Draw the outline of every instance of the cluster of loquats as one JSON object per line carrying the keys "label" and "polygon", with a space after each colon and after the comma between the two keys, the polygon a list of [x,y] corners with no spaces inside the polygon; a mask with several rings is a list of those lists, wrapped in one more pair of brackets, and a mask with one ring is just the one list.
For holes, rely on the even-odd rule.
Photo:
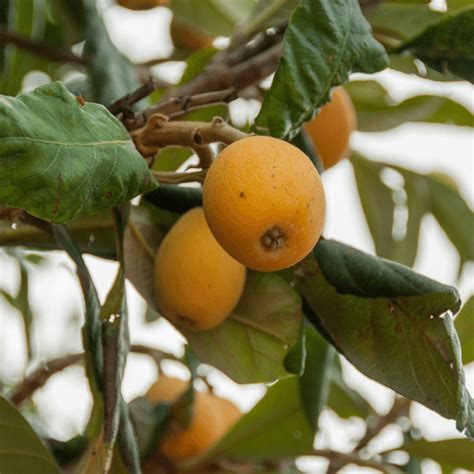
{"label": "cluster of loquats", "polygon": [[[195,331],[210,329],[220,324],[235,308],[244,289],[246,268],[263,272],[277,271],[293,266],[309,254],[321,236],[325,215],[325,196],[320,176],[311,160],[295,146],[276,138],[260,136],[249,136],[233,143],[221,151],[207,172],[203,188],[203,208],[194,208],[180,217],[163,240],[155,259],[155,295],[160,312],[176,325]],[[333,90],[332,101],[323,107],[319,115],[305,126],[326,168],[331,167],[347,155],[350,134],[355,129],[355,115],[353,105],[342,87]]]}
{"label": "cluster of loquats", "polygon": [[[207,330],[217,326],[230,315],[240,299],[244,288],[247,268],[264,272],[276,271],[293,266],[307,256],[321,236],[325,217],[325,195],[320,176],[311,160],[295,146],[277,138],[258,136],[250,136],[233,143],[221,151],[207,172],[203,189],[203,206],[189,210],[178,219],[164,238],[156,255],[154,284],[157,303],[161,313],[176,325],[195,331]],[[192,420],[186,429],[171,423],[157,454],[175,462],[198,456],[215,444],[238,420],[242,413],[230,402],[209,393],[195,392]],[[332,99],[306,127],[325,168],[333,166],[347,155],[350,135],[355,128],[355,113],[349,97],[343,88],[335,88]],[[188,387],[188,383],[176,378],[162,376],[151,387],[146,396],[151,403],[176,402]],[[150,467],[156,465],[152,457]]]}

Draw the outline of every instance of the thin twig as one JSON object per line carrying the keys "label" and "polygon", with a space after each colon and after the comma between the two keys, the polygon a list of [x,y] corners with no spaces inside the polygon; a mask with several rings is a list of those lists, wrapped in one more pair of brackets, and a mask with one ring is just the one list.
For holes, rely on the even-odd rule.
{"label": "thin twig", "polygon": [[148,80],[142,85],[130,93],[129,93],[115,101],[108,107],[109,112],[116,115],[129,109],[133,105],[146,97],[156,90],[160,85],[161,83],[152,77],[150,76]]}
{"label": "thin twig", "polygon": [[8,31],[0,27],[0,43],[10,44],[14,45],[31,53],[47,58],[52,61],[59,62],[71,62],[82,65],[87,65],[87,59],[76,55],[72,51],[65,49],[54,48],[42,42],[36,41],[12,31]]}
{"label": "thin twig", "polygon": [[[34,371],[15,387],[12,389],[8,395],[13,404],[18,405],[22,404],[25,400],[31,397],[34,392],[46,384],[50,377],[68,367],[82,362],[84,353],[78,353],[51,360],[46,363]],[[138,344],[130,346],[130,352],[149,355],[158,364],[163,360],[167,359],[182,362],[180,358],[170,353],[161,350]]]}
{"label": "thin twig", "polygon": [[371,440],[375,438],[386,427],[390,424],[395,422],[399,417],[407,414],[410,408],[411,400],[404,398],[396,398],[392,407],[386,415],[379,417],[373,425],[367,425],[366,433],[359,441],[353,451],[359,451],[367,446]]}
{"label": "thin twig", "polygon": [[225,104],[237,98],[237,92],[235,88],[231,87],[226,89],[207,93],[197,94],[192,96],[188,95],[170,98],[155,105],[148,107],[144,111],[136,113],[131,119],[125,121],[125,125],[130,131],[144,126],[149,118],[153,115],[157,113],[169,116],[170,119],[176,119],[190,112],[210,105]]}
{"label": "thin twig", "polygon": [[21,209],[10,207],[4,205],[0,205],[0,220],[6,220],[11,222],[16,223],[20,222],[28,225],[36,227],[45,232],[51,234],[52,232],[51,224],[44,220],[38,218]]}
{"label": "thin twig", "polygon": [[343,453],[336,451],[328,449],[315,449],[307,455],[311,456],[323,457],[330,460],[342,461],[342,465],[351,464],[355,464],[359,466],[372,468],[387,474],[392,474],[397,471],[396,466],[388,465],[384,463],[369,459],[363,459],[356,454],[352,453]]}
{"label": "thin twig", "polygon": [[57,359],[51,360],[33,372],[10,392],[9,397],[13,404],[19,405],[31,396],[32,393],[43,386],[51,376],[61,371],[70,366],[81,362],[83,355],[82,353],[65,356]]}

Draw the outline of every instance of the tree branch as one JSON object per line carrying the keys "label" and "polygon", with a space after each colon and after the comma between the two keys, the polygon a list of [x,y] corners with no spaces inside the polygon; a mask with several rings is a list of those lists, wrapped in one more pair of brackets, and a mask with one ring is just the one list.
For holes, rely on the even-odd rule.
{"label": "tree branch", "polygon": [[316,449],[307,455],[312,456],[323,457],[330,460],[342,461],[342,465],[351,464],[355,464],[359,466],[372,468],[382,472],[386,474],[393,474],[398,471],[396,467],[389,465],[373,460],[367,459],[363,459],[357,455],[353,453],[343,453],[335,451],[328,449]]}
{"label": "tree branch", "polygon": [[4,205],[0,205],[0,220],[5,220],[9,221],[13,223],[20,222],[36,227],[45,232],[50,234],[52,233],[51,224],[44,220],[38,218],[21,209],[10,207]]}
{"label": "tree branch", "polygon": [[358,443],[354,449],[354,451],[359,451],[367,446],[371,440],[375,438],[384,428],[393,423],[401,416],[407,415],[411,404],[411,400],[404,398],[396,398],[392,407],[387,414],[378,418],[372,426],[367,425],[366,433],[365,434]]}
{"label": "tree branch", "polygon": [[61,371],[70,366],[81,362],[83,354],[78,354],[70,355],[49,361],[43,366],[34,371],[10,392],[9,397],[13,404],[19,405],[31,396],[35,391],[43,386],[51,376]]}
{"label": "tree branch", "polygon": [[0,43],[10,44],[14,45],[31,53],[48,58],[49,60],[57,62],[71,62],[82,65],[87,65],[88,62],[86,58],[80,57],[73,53],[72,51],[65,49],[54,48],[44,43],[37,41],[31,39],[15,32],[8,31],[0,27]]}
{"label": "tree branch", "polygon": [[157,88],[161,87],[161,82],[150,76],[148,80],[142,85],[133,91],[118,99],[109,105],[108,109],[112,114],[117,115],[123,112],[129,111],[130,107],[141,100],[153,93]]}
{"label": "tree branch", "polygon": [[168,146],[179,146],[191,148],[200,147],[211,143],[218,142],[229,144],[249,135],[229,125],[221,117],[215,117],[212,122],[184,121],[169,121],[167,116],[160,114],[154,114],[148,121],[146,125],[142,128],[132,132],[131,135],[138,150],[144,157],[154,156],[158,153],[159,149]]}
{"label": "tree branch", "polygon": [[153,115],[158,113],[169,116],[170,119],[176,119],[190,112],[210,105],[223,104],[227,103],[237,98],[237,93],[236,89],[231,87],[226,89],[207,93],[170,98],[153,106],[149,107],[143,111],[134,114],[133,118],[126,120],[125,125],[130,131],[144,126],[149,118]]}
{"label": "tree branch", "polygon": [[[27,399],[37,390],[46,384],[50,377],[68,367],[82,362],[84,353],[78,353],[51,360],[35,370],[21,382],[9,392],[8,396],[14,405],[20,405]],[[182,362],[180,358],[170,353],[142,345],[137,344],[130,347],[130,352],[144,354],[148,355],[153,358],[157,364],[163,360],[168,359]]]}

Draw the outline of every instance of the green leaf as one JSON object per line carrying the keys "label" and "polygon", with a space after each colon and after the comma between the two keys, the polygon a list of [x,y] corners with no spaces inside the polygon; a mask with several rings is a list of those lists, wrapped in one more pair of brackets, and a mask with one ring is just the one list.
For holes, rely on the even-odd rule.
{"label": "green leaf", "polygon": [[468,6],[472,6],[472,0],[447,0],[446,2],[448,10],[448,11],[452,11],[464,8]]}
{"label": "green leaf", "polygon": [[125,472],[128,472],[132,474],[141,474],[140,459],[135,433],[130,417],[128,407],[122,396],[120,399],[120,426],[117,438],[117,443],[119,450],[121,460],[126,469]]}
{"label": "green leaf", "polygon": [[448,82],[459,81],[459,78],[452,76],[446,71],[440,72],[430,67],[419,59],[408,53],[404,52],[403,54],[393,54],[389,55],[390,61],[389,67],[400,72],[417,76],[426,79],[437,81]]}
{"label": "green leaf", "polygon": [[460,468],[471,472],[474,471],[474,452],[472,442],[466,439],[446,439],[438,441],[416,440],[407,442],[402,446],[399,449],[404,451],[413,456],[420,458],[432,459],[441,465],[443,469],[450,469]]}
{"label": "green leaf", "polygon": [[5,473],[18,473],[23,472],[27,473],[55,474],[59,473],[59,469],[51,455],[28,423],[19,412],[2,397],[0,397],[0,472]]}
{"label": "green leaf", "polygon": [[214,36],[230,36],[233,32],[236,25],[241,19],[247,16],[253,6],[253,0],[234,0],[230,2],[227,0],[207,0],[204,2],[197,2],[194,0],[174,0],[170,5],[173,14],[173,18],[184,25],[188,25],[205,35]]}
{"label": "green leaf", "polygon": [[9,254],[16,260],[18,267],[20,276],[18,292],[14,297],[1,289],[0,292],[13,308],[14,308],[20,313],[22,320],[25,333],[25,340],[26,344],[28,361],[30,361],[33,355],[32,353],[31,340],[31,326],[33,319],[33,315],[29,300],[29,283],[30,277],[28,269],[25,263],[25,254],[14,247]]}
{"label": "green leaf", "polygon": [[104,381],[103,388],[104,410],[104,436],[103,440],[105,467],[106,472],[110,467],[114,452],[115,442],[117,438],[119,427],[121,390],[124,371],[129,348],[128,313],[125,291],[124,260],[123,244],[124,234],[129,214],[129,205],[121,209],[113,208],[117,253],[119,268],[115,280],[100,311],[100,318],[102,322],[103,377]]}
{"label": "green leaf", "polygon": [[300,290],[314,312],[312,322],[322,328],[326,337],[363,373],[403,395],[422,404],[448,418],[455,419],[459,430],[474,438],[474,403],[465,386],[458,338],[449,311],[456,312],[460,305],[459,295],[455,289],[420,275],[401,265],[369,255],[335,241],[321,240],[316,247],[313,255],[306,259],[306,275],[300,285]]}
{"label": "green leaf", "polygon": [[0,202],[24,209],[36,216],[53,222],[62,223],[81,215],[93,213],[131,199],[138,194],[156,187],[156,183],[143,159],[136,150],[128,134],[119,121],[100,105],[91,103],[80,104],[61,82],[55,82],[16,97],[0,97]]}
{"label": "green leaf", "polygon": [[304,372],[307,353],[306,350],[306,334],[304,321],[302,321],[300,327],[298,337],[296,343],[289,350],[283,361],[285,370],[289,373],[301,376]]}
{"label": "green leaf", "polygon": [[462,308],[460,312],[455,319],[455,326],[461,342],[463,350],[462,352],[463,362],[465,365],[474,361],[474,296],[471,296]]}
{"label": "green leaf", "polygon": [[229,432],[212,448],[200,458],[190,463],[195,467],[217,458],[244,460],[267,460],[272,458],[293,457],[307,453],[312,449],[319,414],[326,401],[329,384],[330,370],[335,350],[311,327],[307,327],[305,341],[307,356],[304,374],[299,378],[294,376],[280,381],[270,387],[265,395],[250,412],[243,416]]}
{"label": "green leaf", "polygon": [[472,54],[474,47],[474,5],[444,15],[440,21],[427,27],[424,31],[398,48],[398,52],[408,51],[436,70],[474,82],[474,58]]}
{"label": "green leaf", "polygon": [[202,189],[199,188],[175,185],[168,185],[161,185],[155,190],[144,195],[145,200],[157,207],[164,209],[168,211],[181,214],[195,207],[202,206]]}
{"label": "green leaf", "polygon": [[308,156],[315,166],[319,174],[324,173],[324,166],[307,132],[302,128],[298,134],[292,139],[291,143],[302,151]]}
{"label": "green leaf", "polygon": [[415,96],[398,103],[394,102],[382,85],[375,81],[351,81],[345,87],[351,97],[357,113],[358,130],[365,132],[375,132],[384,131],[402,125],[407,122],[415,122],[438,123],[474,127],[474,117],[464,106],[448,98],[437,96],[425,95]]}
{"label": "green leaf", "polygon": [[86,430],[86,435],[90,445],[77,462],[78,472],[84,473],[103,472],[105,464],[103,438],[104,402],[102,393],[103,385],[104,358],[102,340],[102,325],[100,319],[100,302],[91,276],[82,256],[81,252],[65,226],[56,224],[52,226],[54,236],[58,243],[69,255],[76,265],[76,271],[81,287],[85,304],[85,321],[82,331],[82,337],[85,353],[85,368],[93,401],[92,410]]}
{"label": "green leaf", "polygon": [[137,436],[138,444],[141,458],[146,458],[154,452],[162,437],[167,427],[170,416],[170,405],[167,403],[152,404],[146,397],[139,397],[129,403],[129,410],[133,426]]}
{"label": "green leaf", "polygon": [[269,28],[277,26],[290,18],[292,11],[299,5],[299,0],[258,0],[254,8],[248,18],[241,26],[242,32],[247,35],[251,35]]}
{"label": "green leaf", "polygon": [[[16,95],[21,89],[23,79],[26,74],[33,70],[39,70],[52,74],[59,66],[52,63],[43,57],[35,55],[13,45],[7,45],[5,48],[2,76],[0,78],[0,93],[8,95]],[[45,36],[48,4],[46,0],[23,0],[19,2],[10,2],[10,7],[8,13],[8,25],[7,29],[37,41],[45,41]]]}
{"label": "green leaf", "polygon": [[306,360],[304,372],[300,379],[300,386],[301,394],[306,413],[311,426],[316,427],[318,422],[319,415],[326,403],[328,398],[331,378],[331,371],[335,354],[334,348],[313,328],[309,326],[306,329]]}
{"label": "green leaf", "polygon": [[158,214],[153,206],[141,206],[132,208],[131,214],[124,238],[124,250],[126,277],[130,281],[145,300],[150,308],[156,312],[158,312],[155,300],[154,291],[154,260],[158,247],[167,231],[167,227],[158,228],[159,221],[157,219]]}
{"label": "green leaf", "polygon": [[56,460],[61,466],[65,466],[74,461],[78,456],[82,455],[87,447],[87,438],[82,435],[78,435],[64,442],[60,441],[50,441],[51,450],[53,455]]}
{"label": "green leaf", "polygon": [[338,357],[336,357],[331,373],[331,382],[327,406],[331,409],[340,417],[344,419],[348,419],[351,417],[357,417],[365,419],[374,411],[366,399],[361,396],[359,392],[349,387],[343,379],[341,365]]}
{"label": "green leaf", "polygon": [[432,174],[427,176],[426,178],[431,198],[431,211],[446,234],[458,251],[460,256],[461,266],[468,261],[474,261],[474,240],[472,237],[472,231],[474,227],[474,214],[460,195],[458,191],[448,184],[437,175]]}
{"label": "green leaf", "polygon": [[156,157],[153,165],[153,169],[157,171],[175,171],[192,155],[192,151],[188,149],[182,148],[168,147],[161,150]]}
{"label": "green leaf", "polygon": [[85,19],[85,32],[86,42],[84,48],[84,54],[90,58],[89,65],[89,75],[91,80],[95,101],[107,106],[117,99],[132,91],[139,85],[137,74],[129,60],[117,50],[110,39],[105,26],[101,18],[98,13],[95,0],[83,0]]}
{"label": "green leaf", "polygon": [[375,32],[382,35],[386,35],[400,42],[405,41],[420,33],[428,26],[438,21],[443,15],[442,13],[431,9],[428,3],[403,2],[403,3],[385,2],[368,11],[367,18]]}
{"label": "green leaf", "polygon": [[[96,214],[78,217],[69,222],[67,226],[71,234],[83,253],[87,253],[105,258],[115,259],[116,255],[113,231],[113,225],[112,218],[109,208]],[[60,248],[54,238],[50,235],[35,227],[19,224],[14,229],[8,222],[0,222],[0,246],[22,246],[48,250],[56,250]]]}
{"label": "green leaf", "polygon": [[188,56],[186,60],[187,65],[180,82],[179,85],[185,84],[195,78],[199,74],[215,55],[219,51],[215,48],[211,47],[209,48],[203,48]]}
{"label": "green leaf", "polygon": [[290,140],[296,135],[303,124],[312,118],[317,109],[329,101],[331,88],[346,82],[350,73],[357,72],[375,72],[387,67],[388,58],[382,46],[373,39],[370,27],[361,12],[357,0],[348,0],[336,2],[328,0],[302,0],[292,15],[284,37],[283,53],[270,90],[266,93],[261,110],[255,122],[257,132]]}
{"label": "green leaf", "polygon": [[234,426],[219,442],[200,458],[192,462],[193,467],[203,465],[211,460],[221,458],[239,460],[264,460],[276,457],[293,457],[309,452],[312,447],[315,430],[308,420],[301,396],[299,379],[294,376],[278,382],[269,388],[266,394],[258,404],[248,413],[241,418]]}
{"label": "green leaf", "polygon": [[81,287],[85,302],[85,323],[83,333],[83,341],[85,350],[86,372],[91,375],[90,381],[94,381],[96,389],[101,389],[102,385],[103,357],[101,339],[102,331],[100,317],[100,301],[91,276],[82,256],[81,252],[77,245],[73,240],[69,232],[65,226],[59,225],[53,225],[53,234],[58,243],[68,254],[76,265],[76,270]]}
{"label": "green leaf", "polygon": [[239,383],[269,382],[289,375],[285,370],[284,361],[289,349],[297,342],[302,319],[300,298],[290,285],[276,274],[252,272],[248,271],[245,289],[239,303],[231,315],[215,329],[196,332],[181,330],[201,361],[214,366]]}
{"label": "green leaf", "polygon": [[[351,162],[354,169],[359,194],[368,225],[375,244],[377,255],[412,267],[416,257],[421,220],[424,214],[430,210],[430,197],[424,177],[400,168],[396,168],[403,177],[403,185],[393,190],[383,183],[381,177],[382,171],[389,168],[384,164],[368,160],[355,153],[351,156]],[[408,213],[407,222],[396,219],[402,211]]]}

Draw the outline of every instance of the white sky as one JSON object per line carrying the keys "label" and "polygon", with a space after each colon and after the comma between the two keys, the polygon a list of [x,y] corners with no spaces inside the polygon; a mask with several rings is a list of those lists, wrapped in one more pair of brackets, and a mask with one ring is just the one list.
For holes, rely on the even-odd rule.
{"label": "white sky", "polygon": [[[472,129],[422,124],[408,124],[390,131],[376,134],[354,133],[352,141],[353,148],[372,158],[400,165],[421,172],[441,171],[455,178],[469,206],[474,207],[474,135]],[[40,271],[34,271],[31,292],[31,302],[35,315],[33,331],[34,349],[38,362],[81,350],[79,337],[81,297],[74,277],[71,263],[59,253],[55,253],[51,264]],[[81,367],[72,367],[53,377],[44,388],[36,392],[34,399],[38,405],[41,420],[51,436],[65,439],[83,430],[91,407],[86,383]],[[325,235],[372,253],[374,249],[362,212],[350,163],[343,162],[323,175],[328,205]],[[168,54],[172,46],[166,29],[171,17],[167,9],[159,8],[146,12],[131,12],[115,6],[104,11],[106,23],[117,46],[133,60],[139,62]],[[457,253],[433,218],[427,216],[423,222],[416,270],[438,280],[457,286],[464,300],[474,292],[474,264],[468,267],[460,281],[456,281],[458,261]],[[0,378],[13,382],[20,380],[25,370],[25,354],[21,321],[18,314],[0,298]],[[443,84],[431,83],[392,72],[384,72],[376,75],[397,101],[420,92],[435,92],[449,96],[474,110],[474,88],[466,83]],[[183,338],[164,321],[146,325],[143,321],[144,303],[129,284],[130,327],[133,342],[146,343],[180,354]],[[363,423],[354,419],[344,423],[331,413],[325,412],[321,418],[322,433],[317,440],[317,446],[350,451],[353,440],[362,435]],[[146,356],[131,355],[126,370],[123,390],[127,401],[142,394],[156,377],[156,370]],[[344,364],[346,380],[365,395],[377,410],[384,412],[390,408],[393,392],[366,378],[348,364]],[[219,372],[210,376],[219,393],[231,399],[244,410],[248,410],[264,391],[261,385],[238,386]],[[459,436],[452,421],[448,421],[417,404],[412,413],[428,439]],[[102,299],[107,292],[114,277],[116,266],[111,262],[92,257],[86,258]],[[0,287],[15,294],[17,280],[11,260],[0,253]],[[396,429],[388,429],[377,443],[378,448],[390,448],[402,442]],[[325,462],[304,461],[299,466],[309,472],[324,472]],[[159,69],[169,80],[178,81],[183,66],[177,64],[167,70]],[[472,363],[466,372],[469,390],[474,394],[474,367]],[[374,472],[368,469],[350,466],[342,472]],[[438,472],[432,464],[425,464],[424,469],[431,474]],[[255,104],[249,103],[246,114],[255,114]],[[170,373],[179,373],[175,364],[167,367]]]}

